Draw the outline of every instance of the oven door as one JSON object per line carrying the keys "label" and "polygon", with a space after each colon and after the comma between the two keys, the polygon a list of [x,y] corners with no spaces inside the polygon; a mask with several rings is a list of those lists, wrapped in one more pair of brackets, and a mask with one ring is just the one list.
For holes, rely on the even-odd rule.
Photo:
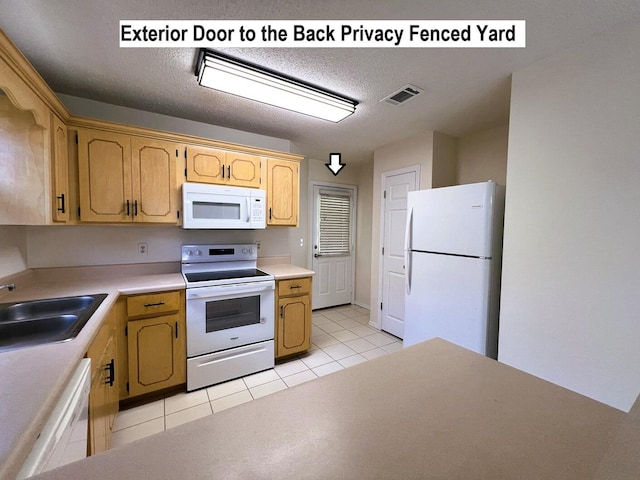
{"label": "oven door", "polygon": [[274,294],[275,282],[272,280],[207,287],[188,288],[186,292],[187,356],[192,357],[267,340],[272,340],[274,336]]}

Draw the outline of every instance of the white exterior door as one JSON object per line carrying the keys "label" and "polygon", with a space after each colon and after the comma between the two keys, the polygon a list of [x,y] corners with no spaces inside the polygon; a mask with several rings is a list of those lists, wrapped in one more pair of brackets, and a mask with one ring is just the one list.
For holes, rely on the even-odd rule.
{"label": "white exterior door", "polygon": [[351,303],[353,296],[353,246],[355,217],[355,188],[346,188],[316,184],[313,187],[313,226],[312,269],[316,272],[313,283],[312,308],[316,309]]}
{"label": "white exterior door", "polygon": [[383,199],[384,204],[382,262],[382,280],[381,329],[400,338],[404,337],[404,260],[405,230],[408,192],[417,189],[418,174],[417,170],[394,174],[390,172],[383,177],[383,186],[384,190]]}

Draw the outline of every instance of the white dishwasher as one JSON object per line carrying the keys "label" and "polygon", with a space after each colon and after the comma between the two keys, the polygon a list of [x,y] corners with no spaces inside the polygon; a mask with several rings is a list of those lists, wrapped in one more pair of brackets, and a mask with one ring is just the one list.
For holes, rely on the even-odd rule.
{"label": "white dishwasher", "polygon": [[80,363],[69,382],[20,471],[17,478],[24,479],[51,469],[85,458],[87,454],[88,424],[88,405],[91,380],[91,359],[85,358]]}

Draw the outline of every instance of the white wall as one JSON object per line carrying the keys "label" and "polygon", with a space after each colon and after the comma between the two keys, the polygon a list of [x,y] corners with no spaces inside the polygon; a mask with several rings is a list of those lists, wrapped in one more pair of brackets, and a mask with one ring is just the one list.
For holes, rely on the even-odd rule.
{"label": "white wall", "polygon": [[285,152],[289,152],[291,146],[289,140],[266,136],[199,122],[173,117],[95,101],[63,94],[56,94],[73,115],[132,125],[175,133],[179,133],[244,145],[257,147]]}
{"label": "white wall", "polygon": [[27,246],[26,227],[20,226],[8,226],[0,225],[0,278],[19,273],[27,268]]}
{"label": "white wall", "polygon": [[382,196],[382,173],[415,165],[421,165],[419,184],[419,189],[430,188],[432,183],[432,172],[434,131],[426,131],[402,140],[388,144],[375,150],[374,155],[372,204],[373,215],[371,221],[371,258],[370,301],[372,314],[370,321],[375,325],[380,326],[379,308],[380,302],[379,281],[381,272],[380,251],[381,220],[380,216]]}
{"label": "white wall", "polygon": [[458,139],[456,184],[467,184],[492,180],[502,185],[506,185],[507,156],[508,148],[508,124],[464,136]]}
{"label": "white wall", "polygon": [[578,48],[563,52],[513,74],[510,119],[499,360],[623,410],[629,410],[640,389],[640,137],[640,29],[636,23],[622,26],[606,36],[596,37]]}

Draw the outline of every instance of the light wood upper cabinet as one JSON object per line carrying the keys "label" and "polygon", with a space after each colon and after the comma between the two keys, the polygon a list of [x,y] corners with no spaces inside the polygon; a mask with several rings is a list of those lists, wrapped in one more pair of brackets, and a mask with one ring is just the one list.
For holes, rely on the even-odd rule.
{"label": "light wood upper cabinet", "polygon": [[186,177],[189,182],[207,183],[259,188],[261,184],[261,161],[260,156],[200,146],[188,146],[186,157],[187,161],[186,172]]}
{"label": "light wood upper cabinet", "polygon": [[292,226],[298,226],[299,204],[299,163],[295,161],[273,159],[269,158],[267,162],[267,225]]}
{"label": "light wood upper cabinet", "polygon": [[134,221],[160,223],[176,223],[178,208],[178,189],[176,181],[176,161],[180,148],[173,143],[147,139],[139,137],[132,137],[132,196],[134,204]]}
{"label": "light wood upper cabinet", "polygon": [[61,222],[68,222],[70,217],[69,212],[70,203],[69,186],[68,155],[68,130],[65,124],[53,113],[51,114],[52,146],[52,154],[53,208],[52,217],[54,221]]}
{"label": "light wood upper cabinet", "polygon": [[126,222],[177,223],[178,211],[177,207],[178,187],[176,180],[176,159],[179,153],[180,146],[173,143],[122,134],[89,129],[78,129],[78,161],[81,220],[91,222]]}

